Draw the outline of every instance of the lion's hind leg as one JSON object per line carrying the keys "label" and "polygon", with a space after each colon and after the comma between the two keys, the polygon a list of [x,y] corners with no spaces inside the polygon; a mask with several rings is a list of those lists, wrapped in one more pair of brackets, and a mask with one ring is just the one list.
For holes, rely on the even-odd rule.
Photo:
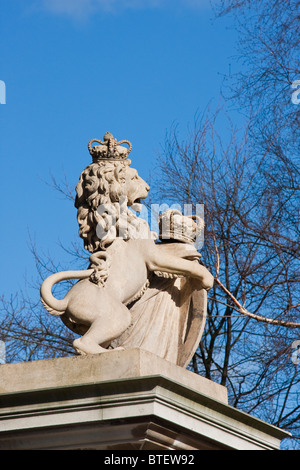
{"label": "lion's hind leg", "polygon": [[83,355],[92,354],[98,354],[110,351],[104,347],[108,346],[112,340],[120,336],[129,326],[131,322],[131,315],[128,309],[122,303],[110,298],[106,304],[107,308],[107,312],[99,312],[99,313],[91,324],[87,332],[82,337],[77,339],[73,342],[73,346],[78,353]]}
{"label": "lion's hind leg", "polygon": [[107,351],[106,349],[101,347],[95,343],[94,343],[90,341],[86,338],[79,338],[75,340],[74,339],[73,346],[74,348],[78,354],[82,355],[95,354],[99,354]]}

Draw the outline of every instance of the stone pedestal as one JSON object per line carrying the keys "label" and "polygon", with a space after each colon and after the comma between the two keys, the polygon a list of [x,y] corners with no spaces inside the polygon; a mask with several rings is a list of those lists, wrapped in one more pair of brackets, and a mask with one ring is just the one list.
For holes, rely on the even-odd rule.
{"label": "stone pedestal", "polygon": [[64,358],[23,363],[0,365],[0,450],[43,449],[150,450],[239,450],[278,449],[282,438],[290,436],[286,432],[237,410],[228,405],[226,388],[142,350],[134,349],[123,351],[114,351],[99,355]]}

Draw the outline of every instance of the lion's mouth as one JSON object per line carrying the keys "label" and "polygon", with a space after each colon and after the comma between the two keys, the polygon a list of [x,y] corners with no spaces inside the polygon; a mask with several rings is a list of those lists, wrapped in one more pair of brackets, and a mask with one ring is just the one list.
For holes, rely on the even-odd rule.
{"label": "lion's mouth", "polygon": [[135,199],[131,205],[131,208],[136,212],[140,213],[142,209],[142,205],[141,200],[142,199],[139,198]]}

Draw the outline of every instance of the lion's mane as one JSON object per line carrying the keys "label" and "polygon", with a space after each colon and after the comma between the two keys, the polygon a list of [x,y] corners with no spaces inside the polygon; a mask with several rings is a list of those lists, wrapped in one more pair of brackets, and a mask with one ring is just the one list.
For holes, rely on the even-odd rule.
{"label": "lion's mane", "polygon": [[[81,174],[76,190],[75,206],[78,210],[77,214],[77,218],[79,225],[79,235],[83,239],[85,249],[92,253],[106,249],[115,239],[119,231],[120,200],[126,198],[125,178],[127,166],[132,162],[128,159],[124,161],[102,161],[90,164]],[[129,233],[131,227],[137,224],[138,218],[126,207],[126,216],[129,221],[128,226]],[[102,211],[98,210],[99,206],[108,210]],[[128,232],[124,238],[131,238]],[[112,224],[112,216],[115,220]],[[100,233],[104,234],[99,236]]]}

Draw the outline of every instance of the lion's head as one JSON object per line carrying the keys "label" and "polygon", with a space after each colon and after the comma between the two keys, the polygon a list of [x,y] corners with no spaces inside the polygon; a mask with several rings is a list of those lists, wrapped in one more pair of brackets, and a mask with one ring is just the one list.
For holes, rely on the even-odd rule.
{"label": "lion's head", "polygon": [[139,176],[137,171],[130,167],[131,160],[128,159],[124,161],[100,161],[89,165],[82,173],[76,188],[76,195],[75,206],[78,210],[77,215],[79,226],[79,235],[84,241],[84,246],[88,251],[92,253],[96,251],[105,249],[119,234],[120,226],[120,214],[125,211],[128,224],[127,231],[125,237],[123,231],[123,238],[131,238],[130,233],[130,226],[138,224],[138,219],[134,213],[127,208],[142,199],[146,198],[150,189],[147,183]]}

